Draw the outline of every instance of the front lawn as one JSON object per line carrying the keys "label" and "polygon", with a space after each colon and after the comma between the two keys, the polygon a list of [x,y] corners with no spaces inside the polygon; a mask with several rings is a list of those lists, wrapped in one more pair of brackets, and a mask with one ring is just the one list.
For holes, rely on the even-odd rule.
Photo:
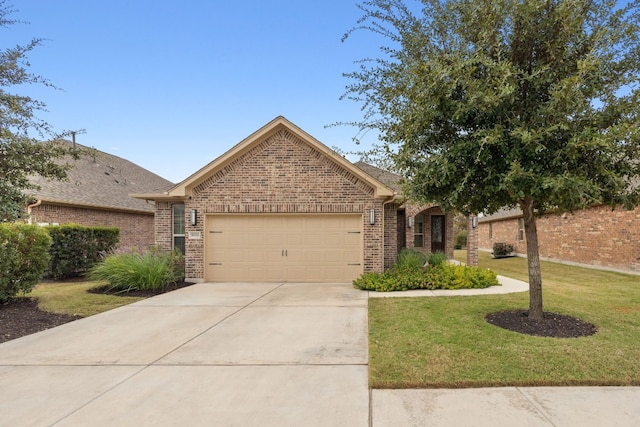
{"label": "front lawn", "polygon": [[38,302],[38,308],[46,312],[85,317],[93,315],[135,302],[144,298],[136,297],[120,296],[86,292],[90,289],[100,286],[101,282],[91,281],[84,281],[82,282],[44,282],[39,284],[27,297],[37,298]]}
{"label": "front lawn", "polygon": [[[370,385],[374,388],[471,387],[521,385],[640,385],[640,276],[616,273],[542,262],[544,310],[573,316],[596,325],[599,332],[590,337],[574,338],[542,338],[511,332],[489,324],[484,319],[485,314],[510,309],[528,309],[528,293],[479,296],[369,299]],[[498,274],[527,281],[526,259],[521,258],[492,259],[488,253],[480,252],[480,267],[493,269]],[[455,257],[464,260],[464,252],[457,252]]]}

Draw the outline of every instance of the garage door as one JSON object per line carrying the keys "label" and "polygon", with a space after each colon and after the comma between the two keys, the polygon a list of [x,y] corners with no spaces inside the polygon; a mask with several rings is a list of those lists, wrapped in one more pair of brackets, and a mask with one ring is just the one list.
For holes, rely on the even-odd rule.
{"label": "garage door", "polygon": [[349,282],[362,274],[362,215],[209,215],[206,220],[205,279],[209,281],[261,281],[272,282],[276,281],[301,282]]}

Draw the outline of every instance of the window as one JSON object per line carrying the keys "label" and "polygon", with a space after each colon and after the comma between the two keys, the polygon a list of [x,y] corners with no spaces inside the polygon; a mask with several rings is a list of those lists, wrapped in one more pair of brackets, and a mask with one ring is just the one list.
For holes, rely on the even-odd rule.
{"label": "window", "polygon": [[424,214],[419,214],[414,217],[414,247],[424,247]]}
{"label": "window", "polygon": [[518,232],[518,240],[524,240],[525,233],[524,232],[524,219],[522,218],[520,218],[518,222],[519,229]]}
{"label": "window", "polygon": [[184,204],[173,204],[173,249],[179,249],[184,256],[185,253],[185,208]]}
{"label": "window", "polygon": [[493,229],[492,225],[494,224],[490,223],[489,224],[489,239],[493,239]]}

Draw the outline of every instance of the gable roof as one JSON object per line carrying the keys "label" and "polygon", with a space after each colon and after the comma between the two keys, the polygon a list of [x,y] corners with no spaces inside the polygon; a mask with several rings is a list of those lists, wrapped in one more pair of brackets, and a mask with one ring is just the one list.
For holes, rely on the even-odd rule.
{"label": "gable roof", "polygon": [[173,187],[162,193],[148,193],[132,194],[133,197],[145,200],[181,200],[191,195],[192,190],[211,176],[249,151],[271,136],[283,130],[290,132],[316,150],[373,187],[376,197],[387,198],[396,196],[395,191],[384,183],[368,174],[298,127],[282,116],[279,116],[237,144],[228,151]]}
{"label": "gable roof", "polygon": [[[144,212],[154,212],[154,206],[144,201],[130,197],[130,193],[158,191],[171,187],[173,183],[125,159],[91,148],[75,144],[86,151],[78,159],[66,158],[62,161],[72,164],[73,168],[67,172],[68,180],[64,181],[50,180],[37,176],[31,177],[31,182],[41,187],[40,190],[29,191],[35,198],[44,202],[93,208],[116,210]],[[63,142],[71,144],[68,140]]]}

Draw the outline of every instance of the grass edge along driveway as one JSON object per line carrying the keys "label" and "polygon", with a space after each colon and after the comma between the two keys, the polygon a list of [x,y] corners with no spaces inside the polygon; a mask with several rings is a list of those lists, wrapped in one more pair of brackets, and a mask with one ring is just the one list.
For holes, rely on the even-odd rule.
{"label": "grass edge along driveway", "polygon": [[[593,336],[578,338],[544,338],[519,334],[491,325],[483,319],[486,314],[497,311],[528,308],[528,293],[461,297],[373,298],[369,300],[369,375],[371,388],[445,388],[511,386],[640,385],[640,276],[577,267],[542,261],[544,310],[574,316],[598,326],[598,333]],[[526,258],[492,259],[488,253],[480,252],[479,267],[494,269],[498,274],[527,281]],[[456,257],[464,260],[464,252],[456,252]]]}

